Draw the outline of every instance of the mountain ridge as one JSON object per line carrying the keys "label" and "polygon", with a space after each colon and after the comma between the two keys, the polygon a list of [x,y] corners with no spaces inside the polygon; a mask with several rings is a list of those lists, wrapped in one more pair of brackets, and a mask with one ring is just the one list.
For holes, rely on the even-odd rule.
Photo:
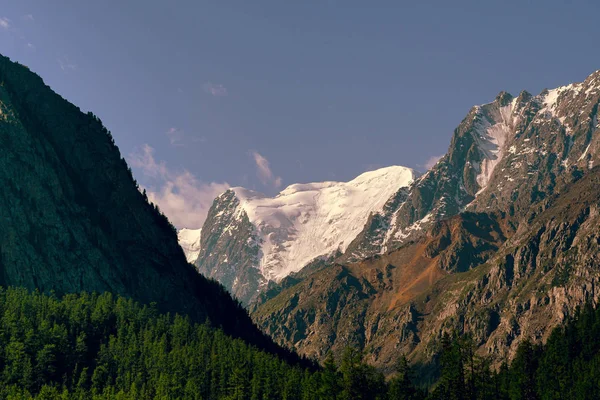
{"label": "mountain ridge", "polygon": [[[455,130],[447,153],[428,171],[413,184],[405,201],[400,202],[395,209],[376,216],[387,221],[388,228],[382,234],[386,239],[375,249],[366,242],[354,244],[371,250],[362,253],[351,247],[345,258],[352,260],[393,249],[413,237],[436,220],[454,215],[465,209],[474,210],[485,209],[488,205],[478,205],[492,200],[490,195],[498,196],[516,190],[516,184],[510,184],[511,177],[506,174],[500,178],[494,172],[497,167],[504,171],[510,168],[526,175],[533,172],[526,169],[528,165],[539,160],[533,152],[538,151],[543,156],[550,155],[539,137],[551,138],[562,161],[556,163],[554,159],[547,160],[554,164],[552,174],[561,175],[560,169],[569,169],[566,152],[577,151],[570,165],[576,165],[588,169],[594,165],[598,146],[598,138],[587,132],[598,128],[597,99],[600,89],[600,69],[587,77],[583,82],[570,84],[551,90],[545,89],[536,97],[523,90],[516,98],[506,92],[500,92],[493,102],[473,107]],[[509,183],[499,187],[491,179],[500,180],[504,179]],[[506,164],[519,157],[526,160],[512,165]],[[537,138],[539,143],[534,147],[526,145]],[[361,236],[370,237],[369,232],[362,232]],[[579,115],[585,115],[587,119],[580,121]],[[569,142],[575,138],[583,144]],[[504,198],[505,203],[511,200]]]}
{"label": "mountain ridge", "polygon": [[[391,193],[413,181],[418,174],[407,167],[394,166],[364,173],[349,182],[323,182],[290,185],[273,198],[257,192],[242,188],[231,188],[215,200],[203,228],[201,248],[196,264],[200,272],[221,282],[245,303],[249,303],[269,281],[279,281],[318,258],[328,257],[343,252],[359,231],[370,214],[382,207]],[[244,280],[237,273],[244,274]]]}

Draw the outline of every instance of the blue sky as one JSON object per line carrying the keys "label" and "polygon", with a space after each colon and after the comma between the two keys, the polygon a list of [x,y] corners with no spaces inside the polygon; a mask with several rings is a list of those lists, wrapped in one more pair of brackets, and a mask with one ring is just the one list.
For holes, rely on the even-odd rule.
{"label": "blue sky", "polygon": [[53,89],[83,109],[94,111],[111,131],[121,151],[133,167],[135,176],[178,227],[199,227],[214,195],[229,186],[243,186],[273,194],[290,183],[326,180],[348,180],[367,170],[392,164],[424,169],[429,158],[445,153],[453,130],[473,105],[491,101],[503,89],[515,94],[525,89],[536,94],[543,90],[580,80],[600,67],[599,1],[430,1],[426,2],[376,1],[142,1],[18,0],[5,2],[0,10],[0,52],[24,64],[41,75]]}

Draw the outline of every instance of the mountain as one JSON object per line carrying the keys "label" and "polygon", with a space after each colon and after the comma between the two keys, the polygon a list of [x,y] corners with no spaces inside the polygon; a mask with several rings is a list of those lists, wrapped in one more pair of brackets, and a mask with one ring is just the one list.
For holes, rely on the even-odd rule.
{"label": "mountain", "polygon": [[409,168],[394,166],[364,173],[350,182],[326,182],[291,185],[273,198],[244,188],[233,188],[225,192],[214,201],[203,227],[200,250],[196,265],[202,274],[219,281],[244,303],[248,304],[271,282],[277,282],[318,259],[325,259],[341,254],[362,229],[370,214],[380,212],[392,194],[406,187],[416,179],[417,173]]}
{"label": "mountain", "polygon": [[201,229],[188,229],[184,228],[177,231],[177,236],[179,244],[184,252],[189,263],[193,263],[197,260],[200,250],[201,233]]}
{"label": "mountain", "polygon": [[522,340],[545,341],[552,329],[574,313],[577,308],[588,301],[598,302],[600,295],[597,289],[600,277],[600,224],[598,208],[600,204],[600,128],[599,124],[600,74],[598,70],[582,82],[540,92],[536,97],[524,91],[516,97],[502,91],[490,104],[473,107],[455,130],[447,153],[434,167],[408,187],[392,195],[379,213],[373,213],[344,254],[330,262],[284,280],[260,297],[261,303],[252,308],[253,318],[280,343],[294,348],[302,354],[321,357],[332,350],[338,357],[345,346],[352,345],[363,349],[367,360],[389,373],[400,354],[407,354],[412,361],[425,367],[436,360],[444,331],[473,335],[479,354],[490,356],[495,362],[512,357]]}
{"label": "mountain", "polygon": [[227,333],[274,352],[284,353],[256,328],[245,311],[215,282],[203,278],[187,261],[178,243],[174,227],[140,191],[110,134],[92,113],[85,113],[55,93],[35,74],[26,67],[0,55],[0,181],[3,185],[0,198],[0,286],[17,286],[60,294],[82,292],[109,292],[131,298],[144,304],[155,303],[159,311],[185,314],[202,323],[209,320],[213,326],[220,327]]}
{"label": "mountain", "polygon": [[502,91],[492,103],[473,107],[455,131],[447,154],[411,187],[410,194],[405,201],[396,201],[394,205],[371,219],[386,221],[382,224],[368,225],[355,242],[348,249],[346,259],[356,260],[397,248],[415,236],[419,236],[423,229],[437,220],[453,216],[463,210],[505,210],[521,216],[531,204],[553,193],[569,179],[569,173],[577,169],[585,171],[598,163],[597,156],[600,138],[593,135],[597,125],[597,100],[600,90],[600,72],[596,71],[583,82],[544,91],[535,97],[523,90],[516,98]]}

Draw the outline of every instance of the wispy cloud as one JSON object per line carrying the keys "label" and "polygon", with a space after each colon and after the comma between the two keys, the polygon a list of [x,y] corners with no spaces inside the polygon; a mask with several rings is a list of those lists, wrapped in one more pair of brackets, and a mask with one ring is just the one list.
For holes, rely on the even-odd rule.
{"label": "wispy cloud", "polygon": [[176,227],[181,228],[185,227],[194,229],[202,227],[207,214],[214,199],[230,187],[227,182],[219,183],[215,182],[205,183],[198,180],[193,174],[186,170],[175,171],[167,167],[163,161],[157,161],[154,156],[154,149],[146,144],[139,150],[129,155],[129,161],[132,166],[139,169],[146,178],[155,184],[145,188],[150,201],[158,205],[160,209]]}
{"label": "wispy cloud", "polygon": [[78,69],[78,65],[72,62],[66,57],[62,58],[57,59],[57,61],[61,69],[61,70],[66,71],[70,70],[73,71]]}
{"label": "wispy cloud", "polygon": [[265,185],[271,185],[276,188],[280,187],[282,183],[282,178],[274,175],[271,169],[269,161],[263,156],[259,153],[255,151],[250,151],[250,155],[253,157],[257,170],[257,175],[261,182]]}
{"label": "wispy cloud", "polygon": [[210,82],[208,82],[203,85],[203,90],[207,93],[217,97],[223,97],[228,95],[228,92],[226,88],[221,84],[214,84]]}
{"label": "wispy cloud", "polygon": [[444,156],[442,155],[438,155],[440,156],[432,156],[428,158],[428,159],[423,166],[427,170],[431,169],[431,168],[437,164],[439,160]]}
{"label": "wispy cloud", "polygon": [[184,132],[177,128],[173,127],[171,127],[166,133],[166,134],[170,141],[171,145],[175,146],[179,146],[183,145],[182,140],[183,142],[184,136]]}
{"label": "wispy cloud", "polygon": [[203,143],[207,141],[206,137],[202,136],[199,137],[195,136],[187,135],[184,131],[180,129],[175,127],[171,127],[165,132],[172,146],[183,146],[187,143],[193,142],[198,144],[198,142]]}
{"label": "wispy cloud", "polygon": [[8,29],[11,27],[11,23],[10,19],[9,19],[5,17],[0,17],[0,28],[7,29]]}
{"label": "wispy cloud", "polygon": [[36,48],[36,46],[29,42],[25,45],[30,49],[35,50]]}
{"label": "wispy cloud", "polygon": [[31,22],[35,21],[34,16],[31,14],[26,14],[22,16],[22,19],[26,21],[31,21]]}

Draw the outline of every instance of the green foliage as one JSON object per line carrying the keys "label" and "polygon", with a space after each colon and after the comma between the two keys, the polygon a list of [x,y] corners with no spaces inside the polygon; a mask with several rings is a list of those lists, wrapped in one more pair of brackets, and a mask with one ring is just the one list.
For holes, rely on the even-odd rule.
{"label": "green foliage", "polygon": [[398,360],[396,373],[386,382],[382,374],[363,362],[360,352],[350,348],[345,350],[339,368],[330,354],[320,370],[294,366],[239,339],[232,338],[207,324],[195,324],[187,317],[158,313],[153,305],[145,306],[109,293],[68,295],[60,299],[24,289],[0,289],[0,399],[223,399],[350,400],[497,399],[505,400],[568,399],[596,399],[600,389],[600,311],[588,306],[564,326],[555,330],[543,347],[526,342],[521,344],[511,365],[504,364],[496,371],[491,370],[488,358],[477,355],[474,341],[467,336],[443,336],[440,358],[441,374],[435,389],[428,395],[414,384],[414,373],[405,357]]}
{"label": "green foliage", "polygon": [[534,345],[527,341],[521,343],[510,366],[505,363],[496,371],[491,371],[488,359],[475,355],[473,341],[467,337],[444,338],[441,359],[441,376],[437,386],[428,398],[435,399],[504,399],[508,400],[567,399],[600,399],[600,311],[588,305],[563,327],[555,328],[545,345]]}
{"label": "green foliage", "polygon": [[383,399],[385,395],[385,385],[383,377],[375,371],[373,367],[362,363],[362,354],[353,348],[347,348],[343,355],[340,370],[342,381],[342,390],[341,394],[338,398],[345,400],[378,399]]}
{"label": "green foliage", "polygon": [[153,306],[143,306],[130,300],[109,294],[69,294],[60,299],[37,292],[31,293],[23,288],[0,289],[0,398],[71,399],[276,399],[298,400],[313,399],[383,399],[386,388],[383,376],[361,362],[358,353],[350,353],[339,369],[330,357],[322,370],[306,369],[288,364],[277,357],[229,336],[207,324],[193,324],[187,316],[159,314]]}
{"label": "green foliage", "polygon": [[391,379],[389,383],[388,396],[389,400],[415,400],[424,398],[424,394],[415,387],[414,382],[414,378],[412,370],[408,363],[408,360],[403,356],[398,362],[396,367],[397,375]]}

